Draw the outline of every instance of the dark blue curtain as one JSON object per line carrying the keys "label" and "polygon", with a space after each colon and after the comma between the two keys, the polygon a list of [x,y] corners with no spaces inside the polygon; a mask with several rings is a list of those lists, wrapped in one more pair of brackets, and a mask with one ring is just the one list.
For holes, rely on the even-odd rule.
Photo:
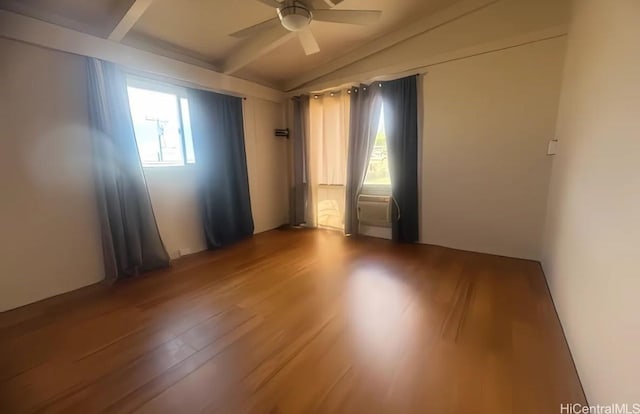
{"label": "dark blue curtain", "polygon": [[383,83],[381,88],[384,106],[384,118],[387,141],[390,173],[392,185],[392,195],[396,203],[396,216],[400,218],[393,222],[392,235],[393,240],[401,242],[417,242],[419,238],[418,164],[418,106],[417,75]]}
{"label": "dark blue curtain", "polygon": [[204,231],[208,248],[213,249],[228,245],[252,235],[254,230],[250,199],[244,137],[242,99],[234,97],[191,88],[188,92],[191,123],[198,175],[198,188]]}
{"label": "dark blue curtain", "polygon": [[109,279],[122,278],[169,265],[169,257],[159,234],[138,152],[129,106],[125,76],[117,66],[111,63],[89,58],[87,63],[88,75],[89,114],[94,161],[97,198],[99,211],[105,268],[105,276]]}

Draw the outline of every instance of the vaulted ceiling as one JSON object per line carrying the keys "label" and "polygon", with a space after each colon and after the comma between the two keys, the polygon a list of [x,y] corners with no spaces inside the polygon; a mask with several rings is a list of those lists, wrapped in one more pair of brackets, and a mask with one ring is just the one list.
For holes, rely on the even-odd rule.
{"label": "vaulted ceiling", "polygon": [[[0,8],[6,9],[97,36],[108,38],[126,15],[124,37],[121,42],[132,46],[222,71],[230,56],[247,41],[229,36],[229,34],[276,16],[276,10],[256,0],[11,0],[0,0]],[[235,71],[232,75],[282,89],[286,82],[335,59],[362,45],[457,2],[459,0],[344,0],[334,9],[369,10],[382,10],[382,17],[378,23],[364,26],[313,21],[310,27],[317,39],[320,49],[319,53],[306,56],[297,38],[289,38],[278,46]]]}

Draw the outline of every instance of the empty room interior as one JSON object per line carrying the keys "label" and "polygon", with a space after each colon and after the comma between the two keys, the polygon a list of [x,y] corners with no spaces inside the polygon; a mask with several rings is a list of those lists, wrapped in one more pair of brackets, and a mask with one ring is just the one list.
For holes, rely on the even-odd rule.
{"label": "empty room interior", "polygon": [[366,413],[511,414],[640,413],[640,35],[640,0],[0,0],[0,413]]}

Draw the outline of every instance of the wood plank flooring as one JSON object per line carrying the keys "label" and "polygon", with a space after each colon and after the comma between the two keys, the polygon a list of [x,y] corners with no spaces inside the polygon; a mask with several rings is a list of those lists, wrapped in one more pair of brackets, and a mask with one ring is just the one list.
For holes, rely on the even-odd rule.
{"label": "wood plank flooring", "polygon": [[323,413],[502,413],[535,414],[558,413],[560,403],[585,401],[538,263],[428,246],[396,245],[383,240],[346,238],[337,233],[309,230],[276,230],[256,236],[234,247],[181,259],[170,269],[109,286],[93,286],[0,315],[0,413],[44,412],[49,413]]}

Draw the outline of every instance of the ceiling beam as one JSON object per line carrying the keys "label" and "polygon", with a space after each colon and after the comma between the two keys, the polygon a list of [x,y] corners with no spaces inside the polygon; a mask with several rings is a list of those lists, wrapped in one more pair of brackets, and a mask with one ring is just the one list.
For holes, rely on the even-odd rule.
{"label": "ceiling beam", "polygon": [[121,43],[135,48],[147,51],[152,53],[199,66],[219,72],[219,68],[211,61],[210,57],[182,47],[148,35],[140,32],[130,32]]}
{"label": "ceiling beam", "polygon": [[285,29],[281,25],[262,34],[258,37],[247,40],[228,57],[222,65],[222,69],[225,74],[230,74],[235,72],[281,45],[296,36],[296,32],[291,32]]}
{"label": "ceiling beam", "polygon": [[127,11],[117,24],[108,37],[109,40],[120,42],[134,26],[142,16],[154,0],[134,0]]}
{"label": "ceiling beam", "polygon": [[454,21],[485,8],[502,0],[462,0],[449,7],[407,25],[401,29],[374,40],[347,53],[298,77],[285,85],[285,91],[291,91],[300,88],[320,78],[344,67],[394,46],[404,41]]}
{"label": "ceiling beam", "polygon": [[227,75],[202,67],[155,54],[101,38],[0,9],[0,37],[11,39],[51,49],[113,62],[126,68],[182,82],[197,88],[210,90],[237,96],[248,96],[280,103],[285,99],[283,92],[253,82]]}

